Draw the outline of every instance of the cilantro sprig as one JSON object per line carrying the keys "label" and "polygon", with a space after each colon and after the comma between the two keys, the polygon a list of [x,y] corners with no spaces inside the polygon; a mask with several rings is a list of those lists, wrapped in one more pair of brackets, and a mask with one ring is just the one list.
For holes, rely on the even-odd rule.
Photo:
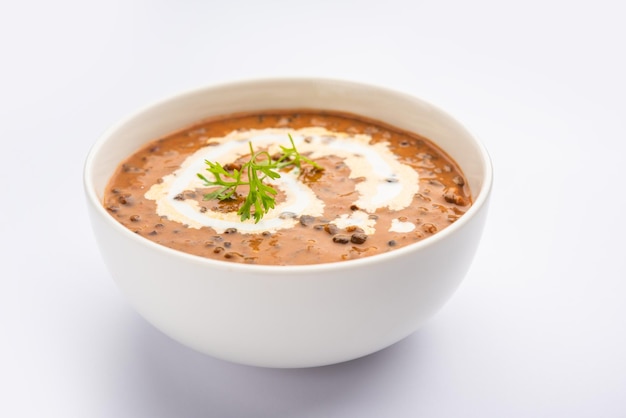
{"label": "cilantro sprig", "polygon": [[301,173],[303,163],[308,163],[317,170],[324,170],[318,164],[298,152],[291,134],[288,134],[291,147],[280,146],[282,153],[278,159],[273,159],[267,150],[255,151],[249,141],[250,159],[238,169],[228,170],[218,162],[205,161],[207,171],[212,174],[214,180],[210,180],[201,173],[197,173],[198,178],[204,181],[204,185],[208,187],[218,186],[217,189],[203,196],[204,200],[217,199],[221,201],[238,198],[237,191],[238,186],[249,186],[248,194],[237,212],[242,222],[254,216],[255,223],[259,222],[267,212],[275,207],[275,198],[277,191],[270,185],[263,183],[268,179],[276,179],[282,177],[278,171],[293,165]]}

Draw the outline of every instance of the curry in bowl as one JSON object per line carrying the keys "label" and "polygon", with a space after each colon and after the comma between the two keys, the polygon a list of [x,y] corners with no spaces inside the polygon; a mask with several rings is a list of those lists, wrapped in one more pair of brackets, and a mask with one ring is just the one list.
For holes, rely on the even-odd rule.
{"label": "curry in bowl", "polygon": [[[457,163],[428,138],[367,118],[347,113],[299,109],[261,112],[212,117],[146,144],[120,164],[106,188],[103,203],[108,212],[131,231],[159,244],[195,255],[232,262],[271,265],[303,265],[352,260],[388,252],[422,240],[446,228],[466,212],[472,201],[468,183]],[[250,172],[253,156],[258,172]],[[268,208],[264,207],[265,199],[270,199]],[[249,198],[256,192],[256,202]]]}
{"label": "curry in bowl", "polygon": [[440,109],[416,97],[389,89],[341,80],[305,78],[280,78],[234,82],[191,89],[139,109],[107,130],[95,143],[85,161],[84,186],[92,228],[104,261],[119,288],[138,313],[166,335],[198,351],[233,362],[266,367],[308,367],[338,363],[373,353],[410,335],[439,310],[455,292],[472,263],[486,219],[492,180],[491,161],[483,145],[460,123]]}

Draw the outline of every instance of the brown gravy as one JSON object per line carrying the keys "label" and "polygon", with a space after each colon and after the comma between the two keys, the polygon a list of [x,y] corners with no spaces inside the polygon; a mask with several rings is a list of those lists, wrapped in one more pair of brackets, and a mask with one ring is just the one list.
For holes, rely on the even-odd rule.
{"label": "brown gravy", "polygon": [[[459,167],[448,155],[429,140],[416,134],[405,132],[375,121],[349,114],[322,111],[296,110],[225,116],[211,119],[145,145],[120,165],[106,188],[103,205],[114,218],[134,232],[159,244],[195,255],[232,262],[271,265],[307,265],[357,259],[390,251],[417,242],[445,228],[462,216],[472,203],[469,187]],[[315,216],[296,216],[294,227],[254,233],[244,233],[234,228],[218,231],[211,227],[192,227],[158,213],[155,201],[146,197],[146,192],[180,167],[188,156],[211,143],[211,138],[223,137],[231,132],[275,128],[301,129],[307,127],[323,127],[330,132],[371,135],[371,144],[386,143],[399,162],[413,168],[419,175],[419,191],[413,194],[411,204],[401,210],[382,208],[367,212],[367,217],[375,222],[375,233],[370,233],[355,225],[340,227],[334,221],[340,217],[362,209],[355,206],[356,187],[364,178],[350,178],[351,169],[340,156],[327,155],[314,159],[325,170],[305,173],[301,179],[324,203],[323,215]],[[174,198],[196,200],[200,212],[237,212],[239,201],[205,201],[201,198],[208,190],[199,188],[195,190],[186,190]],[[413,226],[412,230],[394,227],[394,223]],[[277,201],[285,198],[283,193],[278,193]]]}

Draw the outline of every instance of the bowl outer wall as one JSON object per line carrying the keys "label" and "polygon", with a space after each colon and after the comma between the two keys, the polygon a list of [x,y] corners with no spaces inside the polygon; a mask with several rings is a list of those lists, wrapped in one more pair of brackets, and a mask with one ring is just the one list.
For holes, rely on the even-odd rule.
{"label": "bowl outer wall", "polygon": [[[96,143],[86,162],[85,184],[93,228],[105,262],[119,287],[137,311],[157,328],[178,341],[197,350],[226,360],[252,365],[274,367],[307,367],[341,362],[375,352],[413,333],[449,299],[463,278],[471,263],[484,225],[491,182],[490,162],[484,150],[463,127],[438,109],[417,99],[384,89],[335,80],[285,79],[244,82],[195,90],[146,108],[112,128]],[[251,266],[219,262],[185,254],[160,246],[130,232],[106,213],[100,203],[106,182],[119,162],[144,143],[211,115],[271,108],[330,108],[325,103],[333,103],[333,109],[347,111],[382,120],[399,127],[416,131],[434,140],[457,160],[467,175],[476,198],[474,206],[455,224],[422,242],[384,255],[361,260],[320,265],[287,267]],[[454,143],[463,136],[468,144]]]}

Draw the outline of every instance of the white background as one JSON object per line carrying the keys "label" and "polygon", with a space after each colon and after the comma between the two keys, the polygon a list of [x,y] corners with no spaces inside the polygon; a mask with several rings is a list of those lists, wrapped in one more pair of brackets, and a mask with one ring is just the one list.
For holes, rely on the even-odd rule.
{"label": "white background", "polygon": [[[3,2],[0,7],[0,277],[0,417],[19,417],[626,417],[626,152],[626,10],[621,1],[398,1],[218,1],[115,0],[92,2],[66,0]],[[400,343],[368,357],[335,366],[295,370],[273,370],[229,364],[191,351],[161,334],[131,310],[109,276],[97,250],[87,218],[82,188],[82,165],[89,148],[105,129],[139,107],[184,89],[238,79],[280,75],[323,76],[367,82],[405,91],[445,108],[486,143],[495,164],[495,181],[490,216],[474,265],[456,295],[424,328]]]}

